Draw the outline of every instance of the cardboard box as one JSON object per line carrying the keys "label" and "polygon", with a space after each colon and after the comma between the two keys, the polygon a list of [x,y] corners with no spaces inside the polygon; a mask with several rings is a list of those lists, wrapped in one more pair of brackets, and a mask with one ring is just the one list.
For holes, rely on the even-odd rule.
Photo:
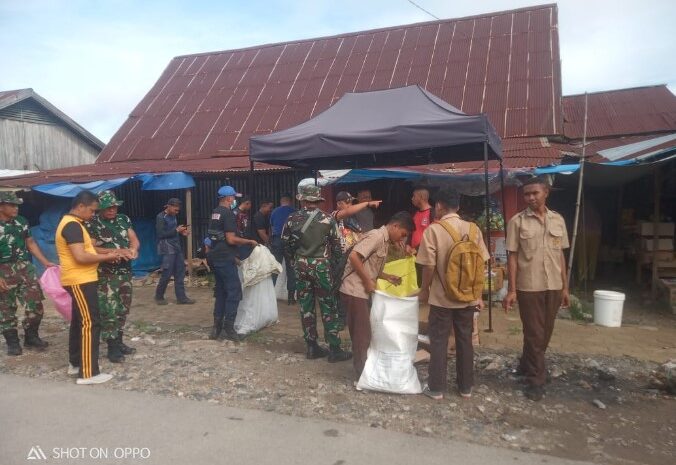
{"label": "cardboard box", "polygon": [[[657,242],[658,246],[657,251],[674,251],[674,245],[673,238],[659,238]],[[647,238],[643,237],[641,243],[642,241],[642,250],[647,251],[653,251],[654,249],[653,245],[655,240],[651,238]]]}
{"label": "cardboard box", "polygon": [[[675,227],[674,223],[658,223],[658,236],[674,236]],[[654,236],[653,229],[653,222],[640,222],[638,226],[638,231],[639,235],[644,236]]]}

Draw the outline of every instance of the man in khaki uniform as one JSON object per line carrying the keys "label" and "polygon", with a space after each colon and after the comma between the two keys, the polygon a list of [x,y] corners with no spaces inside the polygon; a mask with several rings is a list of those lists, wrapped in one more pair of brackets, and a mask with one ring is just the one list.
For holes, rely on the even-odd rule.
{"label": "man in khaki uniform", "polygon": [[569,297],[565,258],[563,252],[569,245],[565,222],[562,216],[546,207],[546,201],[550,191],[549,183],[543,178],[535,177],[524,183],[523,194],[528,207],[510,220],[507,227],[506,249],[509,253],[508,260],[509,282],[508,293],[502,304],[507,312],[517,300],[524,333],[523,351],[517,372],[524,376],[528,386],[524,394],[533,401],[540,401],[544,394],[544,385],[546,381],[545,353],[551,338],[557,313],[560,307],[569,305]]}
{"label": "man in khaki uniform", "polygon": [[[454,329],[456,340],[456,370],[458,389],[461,397],[471,397],[473,382],[473,349],[472,340],[474,313],[484,307],[483,301],[461,302],[451,300],[447,295],[441,277],[446,273],[449,252],[454,243],[453,238],[441,224],[432,223],[424,232],[417,256],[416,262],[422,266],[422,283],[419,298],[421,303],[430,302],[429,320],[430,358],[428,384],[422,392],[427,396],[436,400],[442,399],[447,389],[447,356],[449,335]],[[475,224],[462,220],[458,214],[460,199],[459,193],[453,189],[447,188],[437,192],[435,207],[435,215],[439,222],[446,222],[462,237],[466,236],[478,246],[484,262],[490,258],[480,230]]]}
{"label": "man in khaki uniform", "polygon": [[401,242],[411,233],[414,227],[411,216],[406,212],[399,212],[392,217],[386,226],[371,230],[359,240],[350,253],[349,260],[344,271],[340,294],[341,303],[347,311],[347,324],[352,343],[353,359],[353,365],[358,378],[364,369],[371,337],[369,297],[376,289],[376,282],[378,278],[386,280],[395,285],[399,285],[402,278],[382,272],[388,253],[389,245]]}

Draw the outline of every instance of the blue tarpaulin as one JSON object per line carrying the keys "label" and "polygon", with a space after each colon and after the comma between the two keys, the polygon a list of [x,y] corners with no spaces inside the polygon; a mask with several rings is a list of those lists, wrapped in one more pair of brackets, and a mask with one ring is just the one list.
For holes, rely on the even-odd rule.
{"label": "blue tarpaulin", "polygon": [[195,187],[194,179],[188,174],[181,172],[159,173],[158,174],[144,173],[133,176],[100,181],[94,181],[87,183],[71,183],[63,182],[39,185],[32,188],[33,190],[55,196],[73,198],[81,191],[88,190],[97,193],[106,190],[115,188],[129,181],[137,180],[142,182],[141,190],[166,190],[191,188]]}

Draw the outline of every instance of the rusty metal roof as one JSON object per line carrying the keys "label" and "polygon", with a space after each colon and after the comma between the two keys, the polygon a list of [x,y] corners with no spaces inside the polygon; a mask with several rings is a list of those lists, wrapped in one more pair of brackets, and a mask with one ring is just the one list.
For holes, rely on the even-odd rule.
{"label": "rusty metal roof", "polygon": [[551,4],[464,18],[443,20],[242,49],[182,56],[173,59],[155,84],[137,106],[97,159],[97,163],[143,160],[181,160],[184,171],[192,171],[192,163],[198,160],[223,158],[247,153],[249,137],[288,128],[306,120],[329,107],[346,92],[375,90],[417,84],[468,114],[486,113],[502,138],[562,134],[561,90],[557,6]]}
{"label": "rusty metal roof", "polygon": [[[664,85],[632,88],[592,93],[588,94],[588,138],[597,138],[613,136],[627,136],[641,134],[651,134],[676,131],[676,96]],[[563,96],[564,126],[564,135],[571,139],[583,139],[585,96],[581,95]]]}
{"label": "rusty metal roof", "polygon": [[[190,164],[190,170],[186,169],[185,164],[182,160],[165,160],[135,161],[91,164],[52,170],[17,176],[8,176],[0,179],[0,186],[9,187],[30,187],[42,184],[61,182],[86,182],[130,176],[142,173],[161,173],[181,171],[187,171],[193,174],[209,174],[238,171],[249,171],[249,165],[248,156],[240,156],[216,160],[212,159],[193,160]],[[258,163],[255,168],[259,171],[288,170],[288,168]]]}

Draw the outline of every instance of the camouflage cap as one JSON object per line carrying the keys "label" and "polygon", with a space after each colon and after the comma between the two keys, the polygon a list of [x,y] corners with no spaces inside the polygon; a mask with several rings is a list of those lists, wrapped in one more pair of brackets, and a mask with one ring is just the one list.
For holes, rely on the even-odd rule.
{"label": "camouflage cap", "polygon": [[23,203],[23,199],[17,197],[16,193],[12,191],[0,191],[0,203],[7,203],[17,205],[19,205]]}
{"label": "camouflage cap", "polygon": [[100,192],[98,195],[99,203],[99,209],[102,210],[115,206],[121,206],[123,203],[123,201],[117,199],[114,193],[109,190]]}
{"label": "camouflage cap", "polygon": [[321,187],[317,186],[309,184],[310,185],[299,185],[298,190],[297,199],[301,201],[316,202],[323,201],[324,199],[321,195]]}

